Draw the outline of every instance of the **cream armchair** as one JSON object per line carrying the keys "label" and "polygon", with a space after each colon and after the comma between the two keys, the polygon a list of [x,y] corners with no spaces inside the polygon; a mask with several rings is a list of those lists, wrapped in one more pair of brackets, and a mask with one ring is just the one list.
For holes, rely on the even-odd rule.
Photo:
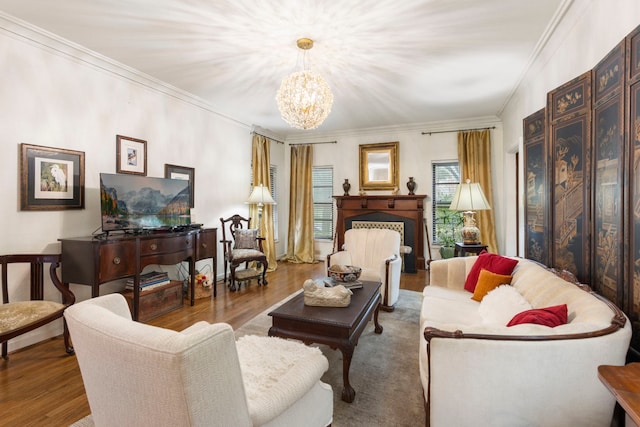
{"label": "cream armchair", "polygon": [[400,256],[400,234],[396,231],[385,229],[363,229],[350,229],[345,232],[344,246],[341,251],[327,255],[326,265],[327,269],[332,265],[354,265],[362,268],[361,280],[381,281],[381,290],[382,300],[381,309],[392,312],[399,295],[402,260]]}
{"label": "cream armchair", "polygon": [[110,294],[78,303],[65,313],[83,379],[95,426],[138,426],[142,425],[165,426],[326,426],[332,422],[333,394],[330,386],[319,380],[328,367],[328,361],[317,348],[277,338],[250,336],[242,337],[236,342],[229,324],[199,322],[180,332],[170,330],[132,321],[126,300],[119,294]]}

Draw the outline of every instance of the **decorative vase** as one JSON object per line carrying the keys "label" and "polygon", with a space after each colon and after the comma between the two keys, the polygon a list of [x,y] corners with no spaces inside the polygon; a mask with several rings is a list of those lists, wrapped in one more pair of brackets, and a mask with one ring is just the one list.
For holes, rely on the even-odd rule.
{"label": "decorative vase", "polygon": [[474,217],[475,213],[474,211],[463,211],[464,225],[461,230],[461,234],[464,244],[480,244],[480,229],[476,226],[476,222]]}
{"label": "decorative vase", "polygon": [[414,191],[416,187],[416,182],[415,182],[413,177],[409,177],[409,180],[406,185],[409,191],[409,195],[414,195]]}
{"label": "decorative vase", "polygon": [[350,183],[349,183],[348,179],[345,179],[344,183],[342,185],[344,192],[344,196],[349,196],[349,191],[351,187]]}

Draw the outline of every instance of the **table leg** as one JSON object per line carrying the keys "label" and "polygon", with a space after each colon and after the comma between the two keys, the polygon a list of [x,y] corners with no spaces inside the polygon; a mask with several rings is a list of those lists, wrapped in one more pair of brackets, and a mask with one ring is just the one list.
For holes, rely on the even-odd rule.
{"label": "table leg", "polygon": [[349,374],[351,362],[354,350],[354,346],[348,345],[350,346],[340,347],[340,349],[343,355],[343,381],[342,400],[348,403],[352,403],[355,397],[356,392],[351,386],[349,380]]}
{"label": "table leg", "polygon": [[374,319],[375,329],[375,333],[380,334],[383,332],[383,327],[379,324],[378,317],[380,306],[380,304],[378,304],[374,312]]}

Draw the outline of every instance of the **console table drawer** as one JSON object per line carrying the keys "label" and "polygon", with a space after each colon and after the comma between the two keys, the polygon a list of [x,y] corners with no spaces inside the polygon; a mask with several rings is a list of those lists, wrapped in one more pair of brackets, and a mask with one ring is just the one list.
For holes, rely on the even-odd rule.
{"label": "console table drawer", "polygon": [[209,258],[215,258],[216,254],[217,234],[217,229],[206,229],[197,234],[196,241],[196,259],[199,260]]}
{"label": "console table drawer", "polygon": [[186,235],[169,238],[145,239],[140,241],[140,256],[146,256],[151,255],[177,252],[181,252],[192,248],[194,237],[190,235]]}
{"label": "console table drawer", "polygon": [[99,258],[100,266],[100,281],[105,282],[128,276],[132,276],[136,274],[136,263],[131,261],[136,259],[136,246],[134,240],[103,244],[99,248],[100,254]]}

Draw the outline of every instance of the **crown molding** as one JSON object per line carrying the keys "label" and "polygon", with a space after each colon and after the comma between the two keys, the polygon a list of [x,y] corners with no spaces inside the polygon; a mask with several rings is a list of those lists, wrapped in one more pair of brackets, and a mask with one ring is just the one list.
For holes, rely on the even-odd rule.
{"label": "crown molding", "polygon": [[573,2],[573,0],[563,0],[535,46],[525,66],[517,80],[497,114],[499,117],[503,113],[505,109],[519,89],[526,77],[530,72],[532,68],[541,55],[551,38],[555,33]]}
{"label": "crown molding", "polygon": [[68,59],[80,64],[111,75],[115,77],[144,87],[179,100],[212,113],[227,121],[250,128],[250,125],[216,111],[212,105],[203,99],[142,72],[59,36],[4,12],[0,11],[0,33],[46,51],[54,55]]}

